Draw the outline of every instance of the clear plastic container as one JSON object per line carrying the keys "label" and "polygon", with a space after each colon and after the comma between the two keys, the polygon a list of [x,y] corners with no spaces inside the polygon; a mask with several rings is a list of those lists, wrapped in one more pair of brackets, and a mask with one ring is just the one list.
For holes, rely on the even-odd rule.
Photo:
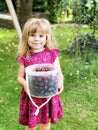
{"label": "clear plastic container", "polygon": [[59,69],[58,67],[53,65],[54,64],[35,64],[37,65],[33,65],[26,67],[26,79],[28,90],[29,91],[31,96],[35,97],[44,98],[50,97],[57,94],[58,92],[58,79]]}

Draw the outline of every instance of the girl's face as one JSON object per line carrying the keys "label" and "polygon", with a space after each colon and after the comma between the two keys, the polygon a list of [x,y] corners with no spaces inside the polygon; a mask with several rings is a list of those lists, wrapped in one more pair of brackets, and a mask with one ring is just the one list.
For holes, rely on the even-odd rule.
{"label": "girl's face", "polygon": [[30,35],[29,34],[28,40],[28,44],[31,49],[32,52],[39,52],[45,49],[45,47],[44,47],[46,43],[46,35],[38,32],[35,33]]}

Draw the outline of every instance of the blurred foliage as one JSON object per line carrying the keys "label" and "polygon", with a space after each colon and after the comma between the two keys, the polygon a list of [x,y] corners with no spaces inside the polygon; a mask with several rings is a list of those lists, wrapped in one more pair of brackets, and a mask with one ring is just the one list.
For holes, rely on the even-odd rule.
{"label": "blurred foliage", "polygon": [[[53,23],[58,23],[65,22],[65,19],[70,16],[73,16],[72,20],[74,23],[78,23],[82,24],[81,23],[90,25],[91,28],[93,28],[93,33],[95,33],[95,31],[98,27],[97,22],[98,24],[98,0],[54,0],[56,1],[52,0],[32,0],[33,3],[32,12],[47,12],[49,15],[49,20]],[[7,12],[8,10],[6,5],[5,0],[0,0],[0,12]],[[17,4],[16,0],[12,0],[13,4],[16,10],[16,4]]]}
{"label": "blurred foliage", "polygon": [[32,11],[35,12],[46,12],[47,8],[47,0],[36,0],[38,1],[34,0],[33,1],[33,6]]}
{"label": "blurred foliage", "polygon": [[59,0],[61,1],[57,0],[53,1],[54,0],[48,0],[48,9],[50,16],[49,14],[49,19],[52,23],[56,23],[63,22],[63,17],[65,16],[65,12],[68,12],[67,6],[68,2],[67,0]]}
{"label": "blurred foliage", "polygon": [[89,33],[85,34],[79,35],[75,38],[74,39],[72,43],[72,45],[70,49],[70,54],[73,55],[81,55],[85,57],[86,62],[89,62],[93,53],[93,52],[97,54],[98,52],[98,39],[92,34]]}
{"label": "blurred foliage", "polygon": [[5,2],[5,0],[0,0],[0,12],[4,12],[4,13],[8,12],[8,10],[7,6]]}
{"label": "blurred foliage", "polygon": [[79,2],[78,4],[76,0],[75,1],[72,7],[74,8],[72,8],[73,12],[73,22],[80,24],[82,23],[83,24],[88,24],[90,28],[94,29],[93,30],[93,35],[95,32],[97,28],[98,30],[98,0],[80,0],[80,4]]}

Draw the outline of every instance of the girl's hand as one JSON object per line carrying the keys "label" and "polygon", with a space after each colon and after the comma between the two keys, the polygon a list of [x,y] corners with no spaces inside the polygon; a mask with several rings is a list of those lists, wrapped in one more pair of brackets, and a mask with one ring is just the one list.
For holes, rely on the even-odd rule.
{"label": "girl's hand", "polygon": [[60,76],[59,74],[59,80],[58,91],[59,95],[63,90],[64,89],[63,82],[63,77],[62,72]]}
{"label": "girl's hand", "polygon": [[57,57],[54,63],[54,65],[58,66],[58,68],[60,72],[59,73],[58,80],[59,84],[58,82],[58,88],[60,94],[62,92],[64,87],[63,86],[64,82],[63,84],[64,80],[64,78],[62,73],[60,65],[59,58]]}
{"label": "girl's hand", "polygon": [[58,78],[58,94],[59,94],[63,91],[64,87],[64,84],[63,86],[64,83],[63,84],[64,81],[63,75],[61,71],[60,72]]}
{"label": "girl's hand", "polygon": [[64,87],[63,86],[60,88],[58,88],[58,94],[60,94],[63,90]]}

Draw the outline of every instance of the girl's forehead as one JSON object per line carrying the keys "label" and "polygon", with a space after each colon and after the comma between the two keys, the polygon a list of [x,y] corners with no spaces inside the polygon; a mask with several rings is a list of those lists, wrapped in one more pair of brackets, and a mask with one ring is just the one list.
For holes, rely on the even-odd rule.
{"label": "girl's forehead", "polygon": [[29,26],[29,32],[32,33],[37,33],[37,32],[41,33],[45,33],[46,34],[48,30],[48,28],[45,24],[37,22],[34,23]]}
{"label": "girl's forehead", "polygon": [[46,34],[48,32],[44,29],[40,28],[32,28],[29,30],[29,34],[39,33],[40,34]]}

